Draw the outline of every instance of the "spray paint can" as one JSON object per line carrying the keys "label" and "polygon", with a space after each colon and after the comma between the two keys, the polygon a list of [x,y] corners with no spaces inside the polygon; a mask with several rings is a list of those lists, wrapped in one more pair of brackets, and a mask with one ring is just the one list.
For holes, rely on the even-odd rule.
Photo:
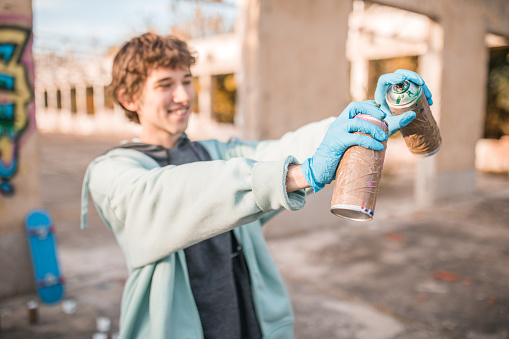
{"label": "spray paint can", "polygon": [[442,141],[438,126],[433,116],[422,87],[410,81],[404,81],[404,82],[390,86],[386,94],[386,101],[393,115],[399,115],[409,111],[414,111],[416,115],[415,119],[406,126],[400,129],[409,150],[415,155],[421,157],[430,156],[434,154],[440,149]]}
{"label": "spray paint can", "polygon": [[[376,151],[359,146],[353,146],[348,148],[344,154],[338,166],[336,173],[336,178],[331,205],[331,212],[337,216],[358,221],[367,221],[372,220],[381,177],[387,142],[383,142],[384,148],[382,151]],[[373,123],[388,133],[388,127],[385,121],[376,118],[370,115],[359,114],[354,117]],[[357,131],[356,134],[364,134]]]}
{"label": "spray paint can", "polygon": [[27,303],[28,318],[28,322],[30,325],[34,325],[38,323],[39,319],[39,310],[38,303],[34,300],[32,300]]}

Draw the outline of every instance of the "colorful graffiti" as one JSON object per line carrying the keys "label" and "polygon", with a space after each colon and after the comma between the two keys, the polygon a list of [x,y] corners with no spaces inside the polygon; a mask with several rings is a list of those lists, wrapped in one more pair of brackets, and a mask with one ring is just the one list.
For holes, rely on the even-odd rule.
{"label": "colorful graffiti", "polygon": [[23,134],[27,129],[32,115],[29,108],[29,104],[33,99],[33,90],[30,80],[30,71],[22,57],[29,42],[31,37],[31,30],[18,27],[12,27],[0,26],[0,194],[8,196],[14,194],[14,187],[10,181],[16,173],[18,166],[18,157],[21,138]]}

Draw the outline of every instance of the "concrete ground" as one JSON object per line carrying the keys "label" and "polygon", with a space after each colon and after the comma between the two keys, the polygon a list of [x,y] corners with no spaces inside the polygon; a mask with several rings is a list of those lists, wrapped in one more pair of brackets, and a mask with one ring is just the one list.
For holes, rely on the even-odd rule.
{"label": "concrete ground", "polygon": [[[478,194],[438,203],[436,208],[417,210],[412,201],[412,184],[413,166],[407,165],[386,166],[373,222],[363,223],[353,222],[330,215],[329,209],[331,190],[325,190],[311,198],[303,211],[282,213],[270,221],[265,230],[269,246],[287,284],[295,309],[297,339],[324,338],[368,339],[501,339],[509,338],[509,182],[507,176],[478,175]],[[39,305],[39,322],[29,326],[26,304],[37,297],[33,294],[0,301],[0,338],[92,338],[96,331],[96,319],[103,316],[111,319],[110,337],[117,332],[121,294],[126,275],[123,257],[111,233],[103,226],[94,209],[90,209],[89,230],[79,230],[79,222],[81,181],[88,162],[117,143],[115,139],[75,137],[59,135],[40,135],[41,204],[50,211],[56,223],[60,259],[66,280],[66,299],[76,301],[76,313],[66,314],[60,304],[53,306]],[[391,164],[391,147],[386,156],[387,165]]]}

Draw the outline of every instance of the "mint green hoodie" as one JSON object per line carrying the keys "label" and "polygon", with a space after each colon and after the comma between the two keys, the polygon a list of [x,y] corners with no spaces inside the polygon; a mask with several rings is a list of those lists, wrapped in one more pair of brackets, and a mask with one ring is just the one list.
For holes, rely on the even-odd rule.
{"label": "mint green hoodie", "polygon": [[101,218],[113,232],[125,256],[129,274],[123,293],[120,326],[120,338],[185,339],[203,338],[199,315],[191,290],[183,248],[232,229],[243,248],[250,274],[255,309],[263,338],[280,339],[293,338],[293,314],[289,298],[278,270],[267,248],[261,229],[263,222],[280,210],[299,210],[305,205],[305,190],[288,193],[284,184],[289,163],[301,163],[313,154],[333,119],[329,119],[307,125],[276,140],[254,142],[235,140],[225,143],[214,140],[200,141],[210,155],[213,161],[191,163],[178,166],[159,167],[155,160],[140,152],[128,149],[115,149],[97,158],[88,166],[83,183],[82,200],[82,228],[86,228],[89,191]]}

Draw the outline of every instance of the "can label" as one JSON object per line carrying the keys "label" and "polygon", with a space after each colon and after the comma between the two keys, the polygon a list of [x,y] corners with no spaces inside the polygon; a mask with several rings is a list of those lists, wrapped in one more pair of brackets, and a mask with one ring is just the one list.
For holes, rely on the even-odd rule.
{"label": "can label", "polygon": [[422,87],[408,81],[402,83],[393,85],[388,90],[386,97],[387,103],[393,115],[399,115],[409,111],[414,111],[416,115],[415,119],[406,126],[400,129],[409,150],[415,155],[424,157],[433,155],[439,150],[442,142],[438,126],[433,116]]}
{"label": "can label", "polygon": [[[386,141],[383,142],[384,148],[382,151],[376,151],[359,146],[353,146],[348,148],[344,154],[338,166],[336,173],[336,180],[331,203],[331,212],[337,216],[359,221],[368,221],[373,218],[376,200],[380,182],[385,154],[386,146]],[[385,122],[372,116],[363,114],[358,114],[355,118],[363,119],[372,123],[383,129],[387,133],[389,128]],[[364,134],[362,133],[356,132],[356,134]]]}

